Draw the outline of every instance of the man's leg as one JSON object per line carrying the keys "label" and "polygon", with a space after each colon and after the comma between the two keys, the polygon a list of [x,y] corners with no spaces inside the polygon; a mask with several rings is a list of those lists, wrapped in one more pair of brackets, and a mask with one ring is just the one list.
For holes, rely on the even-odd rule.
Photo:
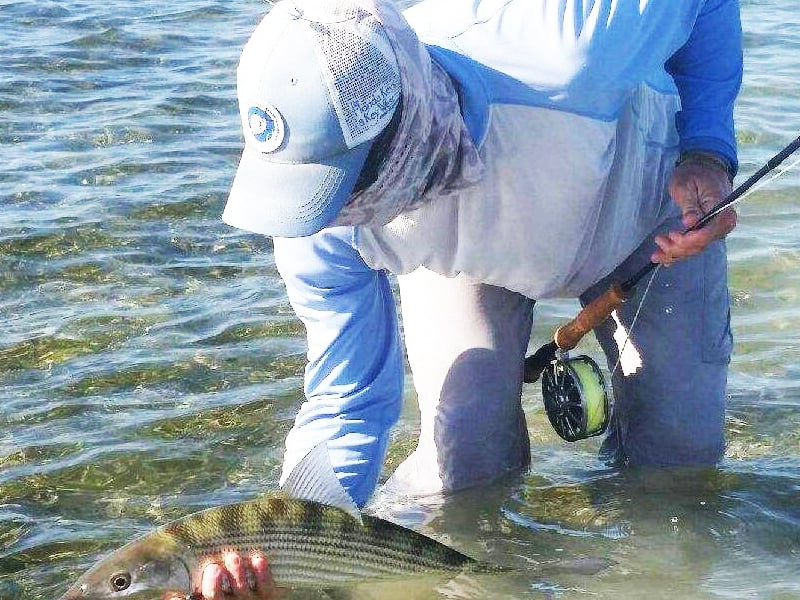
{"label": "man's leg", "polygon": [[[637,285],[636,294],[617,311],[618,322],[610,318],[595,331],[613,373],[614,407],[610,431],[603,449],[614,461],[632,465],[712,465],[720,459],[724,451],[724,421],[727,370],[732,346],[724,244],[721,240],[708,248],[702,254],[658,270],[643,303],[642,298],[649,280],[649,274]],[[654,245],[645,242],[616,272],[587,292],[581,299],[585,302],[606,290],[611,281],[623,281],[648,262]],[[641,360],[641,366],[635,373],[623,374],[632,358]],[[626,345],[624,341],[639,307],[642,306]],[[620,346],[624,347],[622,363],[615,368]],[[680,224],[673,220],[667,228],[680,229]]]}
{"label": "man's leg", "polygon": [[530,462],[529,438],[521,403],[522,367],[531,329],[533,300],[499,287],[476,283],[464,277],[447,278],[424,269],[399,278],[406,346],[421,414],[421,431],[417,449],[395,472],[390,485],[408,494],[421,495],[461,489],[488,482],[514,470],[526,468]]}

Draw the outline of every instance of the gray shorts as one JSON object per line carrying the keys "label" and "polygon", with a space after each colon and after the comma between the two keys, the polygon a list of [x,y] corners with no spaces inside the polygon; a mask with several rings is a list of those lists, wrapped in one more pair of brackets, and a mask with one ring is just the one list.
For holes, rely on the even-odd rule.
{"label": "gray shorts", "polygon": [[[517,293],[460,277],[447,278],[422,269],[399,278],[406,345],[421,414],[421,433],[417,449],[396,471],[389,483],[408,493],[421,494],[464,488],[483,483],[528,466],[530,459],[529,442],[521,406],[522,366],[531,333],[533,301]],[[712,465],[724,453],[724,418],[727,368],[732,348],[724,241],[709,246],[704,253],[659,271],[641,307],[629,345],[640,355],[642,367],[626,376],[617,365],[618,347],[613,334],[618,326],[629,328],[647,284],[647,277],[637,287],[635,295],[617,311],[618,323],[610,319],[594,331],[605,353],[612,378],[614,404],[610,429],[603,446],[603,454],[614,462],[633,465]],[[606,290],[610,281],[623,281],[647,263],[654,246],[648,240],[611,275],[588,290],[580,299],[584,303]],[[677,230],[681,225],[673,220],[668,227]]]}

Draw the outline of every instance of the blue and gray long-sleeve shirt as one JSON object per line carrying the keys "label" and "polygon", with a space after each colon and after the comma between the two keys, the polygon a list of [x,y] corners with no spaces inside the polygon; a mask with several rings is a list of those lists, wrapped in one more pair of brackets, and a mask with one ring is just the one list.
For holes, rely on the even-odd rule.
{"label": "blue and gray long-sleeve shirt", "polygon": [[[386,272],[404,273],[421,265],[446,275],[460,273],[537,298],[578,294],[615,268],[660,222],[675,211],[666,193],[666,183],[678,151],[696,149],[714,152],[736,168],[733,108],[742,74],[741,30],[737,0],[424,0],[404,13],[437,64],[452,78],[464,122],[482,162],[482,176],[474,183],[403,213],[383,227],[334,227],[307,238],[275,239],[276,259],[292,305],[307,327],[309,348],[305,382],[306,398],[287,441],[285,473],[313,446],[325,439],[339,477],[360,505],[369,497],[377,479],[391,426],[398,417],[402,395],[403,359],[394,301]],[[258,223],[234,222],[238,226],[258,232]]]}

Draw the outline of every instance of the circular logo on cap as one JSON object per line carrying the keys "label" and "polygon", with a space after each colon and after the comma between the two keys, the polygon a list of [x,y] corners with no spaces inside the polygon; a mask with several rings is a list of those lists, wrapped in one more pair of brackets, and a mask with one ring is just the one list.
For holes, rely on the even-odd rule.
{"label": "circular logo on cap", "polygon": [[262,152],[271,152],[275,150],[282,144],[284,137],[285,127],[283,118],[276,108],[268,104],[264,104],[260,106],[252,106],[248,112],[248,124],[250,131]]}

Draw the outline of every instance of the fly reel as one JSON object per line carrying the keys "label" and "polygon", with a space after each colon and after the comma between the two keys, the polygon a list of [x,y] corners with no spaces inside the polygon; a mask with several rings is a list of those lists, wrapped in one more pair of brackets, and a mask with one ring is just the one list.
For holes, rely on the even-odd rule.
{"label": "fly reel", "polygon": [[542,374],[542,391],[544,407],[551,424],[560,437],[567,441],[572,442],[604,433],[608,425],[610,409],[608,396],[603,376],[596,362],[586,355],[569,358],[565,355],[549,363]]}

